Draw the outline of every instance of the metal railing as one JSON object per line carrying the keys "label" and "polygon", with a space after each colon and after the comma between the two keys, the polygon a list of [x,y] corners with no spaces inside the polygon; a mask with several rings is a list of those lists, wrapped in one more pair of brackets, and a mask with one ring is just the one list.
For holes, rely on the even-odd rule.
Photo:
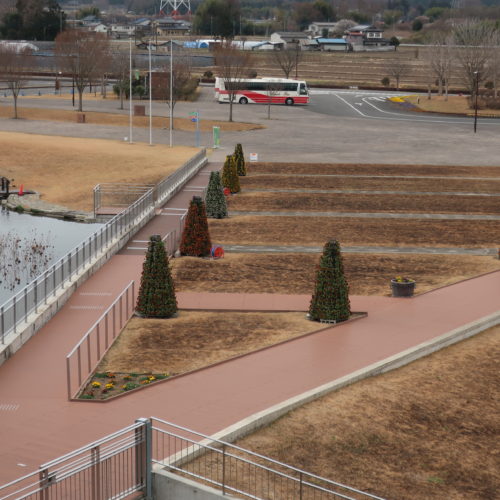
{"label": "metal railing", "polygon": [[[92,326],[66,357],[67,391],[68,400],[76,395],[85,385],[91,375],[127,322],[132,317],[135,307],[135,282],[131,281],[127,286]],[[76,379],[77,385],[73,384]]]}
{"label": "metal railing", "polygon": [[102,207],[121,207],[126,208],[147,192],[155,187],[154,185],[142,185],[119,183],[100,183],[94,187],[93,191],[94,205],[94,216],[95,218],[99,211]]}
{"label": "metal railing", "polygon": [[16,333],[20,324],[27,323],[28,316],[33,313],[38,313],[38,308],[47,304],[51,297],[55,297],[58,291],[62,289],[88,265],[101,254],[104,249],[133,231],[144,219],[153,217],[154,209],[152,191],[149,191],[125,210],[116,216],[90,237],[56,262],[48,269],[10,299],[0,306],[0,338],[3,345],[6,337],[11,332]]}
{"label": "metal railing", "polygon": [[5,337],[11,333],[15,334],[22,323],[26,323],[30,314],[35,313],[62,289],[90,263],[100,255],[105,248],[130,233],[144,220],[154,217],[154,207],[164,203],[180,189],[185,181],[192,176],[207,162],[205,148],[175,172],[162,181],[154,188],[148,190],[137,200],[109,221],[100,229],[86,240],[56,262],[47,270],[8,300],[0,306],[0,342],[5,345]]}
{"label": "metal railing", "polygon": [[38,470],[0,487],[0,500],[76,500],[135,499],[142,498],[145,493],[151,499],[151,425],[149,419],[138,419],[134,424],[81,448],[40,466]]}
{"label": "metal railing", "polygon": [[384,500],[377,496],[315,475],[239,447],[157,418],[152,417],[152,462],[167,469],[217,488],[224,494],[230,494],[242,498],[261,500],[320,500],[325,499],[362,500],[368,499]]}

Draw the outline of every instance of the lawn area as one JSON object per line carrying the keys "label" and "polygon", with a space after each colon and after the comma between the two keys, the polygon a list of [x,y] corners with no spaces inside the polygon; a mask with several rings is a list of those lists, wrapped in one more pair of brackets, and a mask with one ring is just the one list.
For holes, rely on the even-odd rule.
{"label": "lawn area", "polygon": [[[22,119],[55,121],[76,123],[79,112],[72,110],[51,109],[39,108],[31,108],[22,106],[18,108],[18,116]],[[129,127],[129,116],[126,114],[118,114],[90,111],[84,110],[86,125],[104,125]],[[200,125],[200,131],[212,131],[213,126],[219,126],[222,131],[245,131],[259,129],[264,127],[258,124],[207,120],[201,120]],[[174,118],[174,128],[178,130],[191,131],[195,131],[195,124],[189,118]],[[169,118],[161,116],[153,116],[152,124],[154,128],[169,128]],[[149,116],[133,116],[133,127],[149,127]],[[12,106],[6,105],[0,105],[0,117],[5,118],[9,118],[13,116],[13,110]]]}
{"label": "lawn area", "polygon": [[[408,96],[404,99],[416,106],[422,111],[429,112],[459,114],[466,114],[470,115],[474,114],[474,108],[470,107],[468,96],[464,95],[460,96],[454,95],[449,95],[447,101],[444,96],[433,96],[430,100],[423,96]],[[484,115],[489,116],[496,116],[500,117],[500,110],[496,109],[478,109],[478,116]]]}
{"label": "lawn area", "polygon": [[[499,372],[498,368],[500,331],[498,326],[472,338],[440,351],[395,371],[356,383],[293,411],[276,422],[236,443],[240,446],[327,478],[391,499],[408,500],[420,499],[451,500],[490,500],[496,497],[500,487],[498,468],[498,398]],[[241,470],[240,480],[245,481],[245,470]]]}
{"label": "lawn area", "polygon": [[43,200],[77,210],[91,210],[93,206],[93,188],[97,183],[113,182],[147,184],[155,183],[172,173],[186,161],[197,153],[198,149],[187,147],[172,147],[157,145],[153,148],[143,143],[130,144],[118,141],[94,139],[73,138],[4,132],[0,132],[0,176],[5,176],[13,180],[11,188],[23,184],[25,190],[30,189],[39,192]]}

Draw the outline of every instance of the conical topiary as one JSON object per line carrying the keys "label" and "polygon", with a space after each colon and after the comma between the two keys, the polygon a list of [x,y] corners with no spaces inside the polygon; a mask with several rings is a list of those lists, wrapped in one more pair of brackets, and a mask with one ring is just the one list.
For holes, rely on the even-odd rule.
{"label": "conical topiary", "polygon": [[237,172],[238,176],[246,176],[247,172],[246,173],[246,168],[243,150],[242,146],[239,142],[235,148],[234,156],[236,164]]}
{"label": "conical topiary", "polygon": [[201,197],[194,196],[190,204],[186,219],[181,241],[180,250],[181,254],[190,256],[201,257],[210,255],[211,247],[211,242],[208,229],[208,225],[205,205]]}
{"label": "conical topiary", "polygon": [[140,288],[137,301],[136,310],[139,315],[149,318],[169,318],[176,314],[177,310],[177,305],[173,280],[171,275],[168,256],[164,244],[159,235],[152,235],[150,239],[145,259],[143,265]]}
{"label": "conical topiary", "polygon": [[233,155],[228,155],[224,164],[222,171],[222,175],[221,180],[223,186],[229,188],[231,193],[235,193],[240,192],[240,185],[235,162]]}
{"label": "conical topiary", "polygon": [[211,172],[206,197],[206,206],[207,216],[211,218],[222,218],[227,217],[227,207],[226,198],[224,195],[219,172]]}
{"label": "conical topiary", "polygon": [[348,319],[350,315],[350,305],[348,293],[349,289],[348,284],[345,278],[339,242],[335,240],[330,240],[325,244],[323,252],[317,272],[315,290],[311,300],[309,311],[310,319],[318,321],[322,320],[327,321],[344,321]]}

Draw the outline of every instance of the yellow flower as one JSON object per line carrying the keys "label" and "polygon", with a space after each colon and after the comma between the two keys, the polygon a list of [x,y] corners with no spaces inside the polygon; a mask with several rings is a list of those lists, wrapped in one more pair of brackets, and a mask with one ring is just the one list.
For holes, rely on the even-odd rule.
{"label": "yellow flower", "polygon": [[96,388],[100,388],[101,387],[101,383],[97,381],[95,381],[91,383],[92,387]]}
{"label": "yellow flower", "polygon": [[107,383],[105,386],[106,389],[112,389],[114,388],[114,384],[112,383]]}

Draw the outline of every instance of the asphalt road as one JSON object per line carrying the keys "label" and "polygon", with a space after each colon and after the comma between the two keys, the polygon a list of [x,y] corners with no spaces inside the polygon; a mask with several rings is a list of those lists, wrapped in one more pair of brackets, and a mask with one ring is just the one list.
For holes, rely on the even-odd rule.
{"label": "asphalt road", "polygon": [[[233,152],[235,143],[242,142],[245,152],[258,152],[260,161],[276,161],[370,163],[472,165],[500,165],[498,158],[499,144],[498,127],[500,120],[480,120],[477,134],[473,133],[473,118],[418,114],[401,110],[392,103],[387,103],[385,98],[396,93],[313,89],[311,103],[307,106],[271,106],[271,119],[268,119],[268,105],[233,105],[234,121],[261,124],[264,128],[243,132],[221,131],[221,147],[215,155],[218,160]],[[41,122],[3,118],[0,122],[0,130],[66,136],[99,138],[123,141],[129,134],[128,127],[101,126],[66,122]],[[194,103],[177,102],[174,112],[175,117],[188,118],[191,112],[198,111],[202,120],[228,121],[229,105],[216,103],[213,98],[213,87],[202,87],[199,99]],[[26,98],[19,99],[19,106],[72,109],[71,98]],[[101,111],[128,114],[128,106],[121,111],[116,100],[89,100],[84,100],[84,111]],[[174,145],[195,146],[195,133],[174,130]],[[153,143],[169,144],[169,133],[167,129],[154,129]],[[135,142],[149,142],[148,129],[134,127],[133,137]],[[154,102],[152,114],[167,117],[170,111],[165,103]],[[209,148],[213,145],[211,130],[201,133],[201,145]],[[0,105],[11,105],[11,99],[0,96]]]}

